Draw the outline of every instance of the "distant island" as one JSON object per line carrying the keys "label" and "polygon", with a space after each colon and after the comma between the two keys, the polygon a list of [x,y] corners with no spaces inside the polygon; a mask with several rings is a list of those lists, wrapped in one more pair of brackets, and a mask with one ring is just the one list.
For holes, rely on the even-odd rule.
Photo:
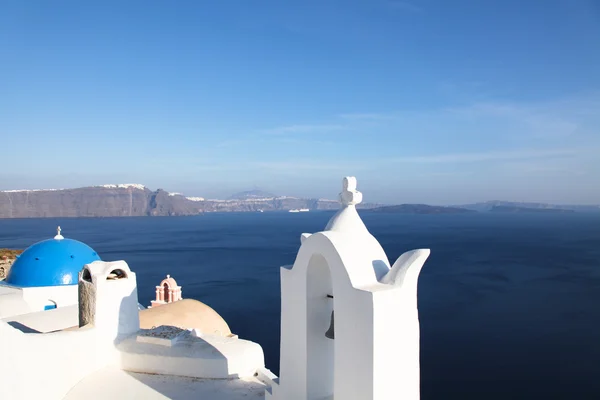
{"label": "distant island", "polygon": [[402,204],[400,205],[384,206],[372,208],[367,211],[371,212],[386,213],[409,214],[457,214],[472,213],[476,211],[456,207],[434,206],[422,204]]}
{"label": "distant island", "polygon": [[[237,193],[226,199],[208,199],[204,197],[186,196],[180,193],[169,192],[162,189],[152,190],[141,184],[110,184],[105,185],[66,189],[18,190],[0,191],[0,218],[90,217],[176,216],[188,216],[214,212],[260,212],[302,210],[338,210],[340,201],[320,198],[302,198],[279,195],[259,190],[250,190]],[[450,206],[434,206],[423,204],[386,205],[373,203],[361,203],[356,208],[382,213],[425,214],[462,214],[474,212],[512,213],[523,212],[600,212],[600,206],[562,206],[540,203],[527,203],[496,201]]]}
{"label": "distant island", "polygon": [[[162,189],[153,191],[141,184],[111,184],[98,186],[67,189],[24,190],[0,191],[0,218],[86,217],[173,216],[198,215],[211,212],[248,212],[287,211],[295,209],[324,210],[337,210],[340,203],[336,200],[279,196],[269,193],[255,190],[238,193],[225,200],[186,196],[180,193],[168,192]],[[377,204],[359,204],[359,208],[376,208]]]}
{"label": "distant island", "polygon": [[513,206],[495,206],[490,209],[490,212],[497,213],[573,213],[576,211],[572,210],[555,208],[532,208]]}
{"label": "distant island", "polygon": [[521,202],[515,202],[494,200],[490,201],[470,204],[460,205],[456,207],[464,208],[480,212],[509,212],[503,208],[512,209],[517,209],[510,212],[519,212],[518,209],[522,212],[535,212],[536,210],[540,210],[540,212],[554,212],[545,210],[558,210],[558,212],[567,212],[571,211],[576,212],[600,212],[600,205],[561,205],[545,203]]}

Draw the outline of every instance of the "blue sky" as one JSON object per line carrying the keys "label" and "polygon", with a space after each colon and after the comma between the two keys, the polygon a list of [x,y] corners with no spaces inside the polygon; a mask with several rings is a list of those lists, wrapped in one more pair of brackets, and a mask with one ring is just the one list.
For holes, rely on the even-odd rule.
{"label": "blue sky", "polygon": [[366,201],[450,204],[493,199],[600,204],[600,2],[591,0],[405,1],[384,0],[220,1],[7,1],[0,2],[0,137],[3,149],[0,189],[71,187],[110,183],[136,183],[197,196],[222,197],[236,191],[257,187],[281,194],[335,198],[344,175],[356,175]]}

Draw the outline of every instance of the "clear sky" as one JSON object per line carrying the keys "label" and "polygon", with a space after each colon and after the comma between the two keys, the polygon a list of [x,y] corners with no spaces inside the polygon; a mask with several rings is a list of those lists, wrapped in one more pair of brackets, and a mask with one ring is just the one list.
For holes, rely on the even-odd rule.
{"label": "clear sky", "polygon": [[366,201],[450,204],[494,199],[589,204],[600,204],[600,1],[588,0],[366,0],[70,1],[0,0],[0,189],[75,187],[109,183],[136,183],[194,196],[221,197],[255,187],[281,194],[335,198],[344,175],[356,175]]}

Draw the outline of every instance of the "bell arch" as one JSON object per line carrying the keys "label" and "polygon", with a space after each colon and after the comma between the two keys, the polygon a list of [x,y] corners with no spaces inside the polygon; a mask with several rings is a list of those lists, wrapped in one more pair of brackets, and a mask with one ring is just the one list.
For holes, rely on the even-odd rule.
{"label": "bell arch", "polygon": [[331,327],[334,310],[334,293],[330,268],[326,259],[320,254],[313,254],[308,263],[306,270],[307,325],[306,347],[311,350],[307,355],[306,373],[307,377],[307,387],[309,398],[319,398],[332,395],[334,386],[334,366],[335,342],[325,335]]}

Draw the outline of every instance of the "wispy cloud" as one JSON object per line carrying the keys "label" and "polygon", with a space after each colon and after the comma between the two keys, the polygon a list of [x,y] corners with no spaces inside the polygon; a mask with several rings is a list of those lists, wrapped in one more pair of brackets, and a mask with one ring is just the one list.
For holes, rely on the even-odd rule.
{"label": "wispy cloud", "polygon": [[524,160],[515,160],[503,164],[502,168],[507,172],[512,172],[520,174],[533,175],[541,175],[546,176],[550,175],[555,176],[578,176],[585,175],[584,171],[576,166],[572,166],[571,163],[562,164],[550,163],[542,163],[534,161]]}
{"label": "wispy cloud", "polygon": [[538,137],[560,137],[573,135],[579,128],[579,124],[570,120],[544,115],[537,115],[533,114],[524,118],[524,121],[531,129],[532,134]]}
{"label": "wispy cloud", "polygon": [[296,125],[291,125],[262,130],[261,132],[267,134],[300,134],[323,133],[343,130],[345,126],[338,124],[318,124],[314,125],[310,124],[298,124]]}
{"label": "wispy cloud", "polygon": [[365,165],[359,165],[355,163],[351,163],[351,166],[342,162],[332,163],[325,163],[320,161],[310,160],[295,160],[293,161],[275,161],[257,162],[251,163],[251,166],[276,171],[324,171],[345,172],[350,170],[354,171],[366,169]]}
{"label": "wispy cloud", "polygon": [[[452,106],[429,109],[413,109],[378,112],[374,110],[336,114],[324,123],[288,125],[268,131],[274,133],[290,133],[267,139],[271,142],[278,141],[300,157],[306,157],[313,149],[309,146],[300,146],[303,142],[323,146],[327,143],[316,143],[323,139],[332,141],[349,156],[362,160],[367,170],[384,170],[394,166],[411,164],[415,167],[413,173],[455,173],[462,177],[465,170],[483,168],[496,175],[510,173],[520,177],[527,175],[567,176],[573,171],[597,174],[600,167],[597,156],[600,152],[600,117],[591,111],[600,103],[599,96],[530,103],[511,101],[480,101],[461,106]],[[260,167],[292,171],[346,171],[345,165],[325,159],[321,162],[306,159],[302,161],[275,163],[261,163]],[[342,130],[356,135],[319,135],[318,133]],[[520,163],[528,166],[519,171],[509,167]],[[302,143],[284,142],[285,139],[298,140]]]}
{"label": "wispy cloud", "polygon": [[452,115],[473,120],[481,120],[487,118],[494,118],[503,122],[515,124],[515,127],[520,129],[532,136],[540,138],[546,137],[550,138],[573,135],[579,129],[580,123],[575,120],[575,116],[571,111],[551,105],[522,105],[506,103],[478,103],[470,106],[459,108],[450,108],[445,110]]}
{"label": "wispy cloud", "polygon": [[477,162],[500,161],[527,159],[554,158],[555,157],[572,157],[577,155],[582,150],[574,149],[545,149],[541,150],[531,149],[526,149],[522,150],[500,151],[465,153],[442,154],[421,156],[411,156],[392,159],[389,161],[401,163],[470,163]]}
{"label": "wispy cloud", "polygon": [[320,137],[316,138],[312,137],[306,137],[295,135],[271,135],[263,136],[255,134],[253,135],[248,135],[238,139],[230,139],[219,142],[214,145],[214,149],[229,148],[238,148],[251,145],[270,143],[275,143],[283,145],[293,145],[328,146],[335,145],[336,142],[332,140],[324,140]]}
{"label": "wispy cloud", "polygon": [[597,103],[592,101],[523,104],[514,102],[478,102],[465,106],[423,110],[400,110],[388,112],[373,112],[340,114],[336,118],[343,121],[352,129],[365,129],[377,126],[382,130],[409,130],[416,133],[428,132],[432,134],[443,135],[447,133],[458,134],[457,138],[482,134],[514,140],[526,145],[527,140],[570,140],[573,136],[597,135],[598,116],[591,111]]}
{"label": "wispy cloud", "polygon": [[550,135],[563,134],[570,134],[576,131],[579,125],[568,116],[563,115],[552,108],[519,105],[507,103],[476,103],[468,106],[443,108],[435,110],[382,112],[383,113],[356,113],[340,114],[338,117],[344,120],[356,123],[364,121],[372,121],[384,123],[391,123],[395,121],[405,121],[411,119],[444,120],[446,121],[452,119],[456,124],[469,120],[473,121],[491,118],[496,118],[511,123],[520,123],[523,128],[528,128],[531,133],[543,136],[546,132]]}

